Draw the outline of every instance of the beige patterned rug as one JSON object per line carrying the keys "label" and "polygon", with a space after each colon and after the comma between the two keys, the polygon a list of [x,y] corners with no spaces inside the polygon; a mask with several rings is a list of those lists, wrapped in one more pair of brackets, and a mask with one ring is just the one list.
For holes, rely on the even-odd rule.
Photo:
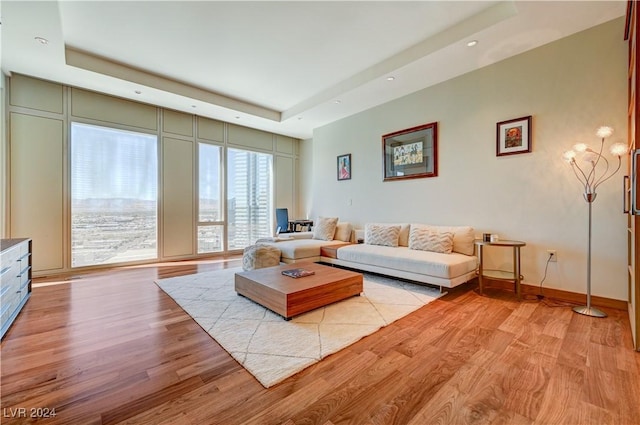
{"label": "beige patterned rug", "polygon": [[293,318],[289,321],[261,306],[237,294],[234,289],[234,274],[242,269],[235,268],[159,280],[155,282],[183,308],[186,312],[265,387],[270,387],[294,374],[427,304],[441,295],[437,289],[370,274],[364,274],[364,293],[359,297],[353,297]]}

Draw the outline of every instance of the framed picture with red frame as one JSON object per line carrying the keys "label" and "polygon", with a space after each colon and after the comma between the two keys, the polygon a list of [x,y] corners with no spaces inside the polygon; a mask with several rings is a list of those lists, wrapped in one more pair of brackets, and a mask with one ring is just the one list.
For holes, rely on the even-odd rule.
{"label": "framed picture with red frame", "polygon": [[496,156],[502,156],[531,152],[531,130],[532,116],[527,116],[497,123],[496,150]]}
{"label": "framed picture with red frame", "polygon": [[391,133],[382,136],[383,170],[383,181],[387,181],[431,177],[438,176],[437,145],[437,122],[434,122]]}

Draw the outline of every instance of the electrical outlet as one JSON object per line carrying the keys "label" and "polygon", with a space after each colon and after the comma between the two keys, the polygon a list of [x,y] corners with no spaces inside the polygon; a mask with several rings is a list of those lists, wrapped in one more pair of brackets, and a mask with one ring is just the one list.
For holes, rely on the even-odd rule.
{"label": "electrical outlet", "polygon": [[550,257],[549,261],[552,262],[557,262],[557,252],[556,250],[548,249],[547,252]]}

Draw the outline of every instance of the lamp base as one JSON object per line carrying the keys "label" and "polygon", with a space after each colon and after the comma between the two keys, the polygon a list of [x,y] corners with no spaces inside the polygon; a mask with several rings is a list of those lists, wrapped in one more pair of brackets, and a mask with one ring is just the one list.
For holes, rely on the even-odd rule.
{"label": "lamp base", "polygon": [[578,306],[580,307],[575,307],[574,306],[573,311],[577,313],[589,316],[594,317],[602,318],[607,317],[607,314],[596,308],[592,307],[582,306]]}

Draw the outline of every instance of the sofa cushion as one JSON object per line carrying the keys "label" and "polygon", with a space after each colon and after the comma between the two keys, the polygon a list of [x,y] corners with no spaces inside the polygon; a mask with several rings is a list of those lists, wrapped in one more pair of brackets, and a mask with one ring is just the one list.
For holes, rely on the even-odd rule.
{"label": "sofa cushion", "polygon": [[466,255],[474,255],[474,243],[475,237],[473,228],[469,226],[438,226],[422,224],[411,224],[412,227],[425,227],[433,229],[440,232],[453,232],[453,243],[452,252],[454,252]]}
{"label": "sofa cushion", "polygon": [[329,241],[333,240],[338,221],[338,217],[319,217],[316,221],[313,230],[313,239],[316,239]]}
{"label": "sofa cushion", "polygon": [[445,254],[426,251],[412,250],[407,247],[393,247],[359,244],[344,246],[337,250],[338,259],[355,263],[365,264],[397,270],[437,277],[445,279],[452,279],[474,271],[477,265],[477,260],[475,256],[469,256],[457,253]]}
{"label": "sofa cushion", "polygon": [[428,227],[411,226],[409,242],[409,249],[436,252],[445,254],[449,254],[452,252],[453,242],[453,233],[451,232],[437,231]]}
{"label": "sofa cushion", "polygon": [[371,223],[367,223],[365,226],[365,237],[364,244],[377,245],[394,247],[398,247],[398,242],[400,230],[400,225],[387,225]]}
{"label": "sofa cushion", "polygon": [[352,225],[348,222],[338,222],[336,228],[333,240],[338,240],[346,242],[351,242]]}
{"label": "sofa cushion", "polygon": [[339,240],[329,241],[314,239],[295,239],[295,240],[275,242],[271,245],[281,250],[281,259],[292,260],[296,260],[296,261],[307,258],[320,257],[320,250],[323,246],[327,246],[340,244],[344,244],[344,242]]}

